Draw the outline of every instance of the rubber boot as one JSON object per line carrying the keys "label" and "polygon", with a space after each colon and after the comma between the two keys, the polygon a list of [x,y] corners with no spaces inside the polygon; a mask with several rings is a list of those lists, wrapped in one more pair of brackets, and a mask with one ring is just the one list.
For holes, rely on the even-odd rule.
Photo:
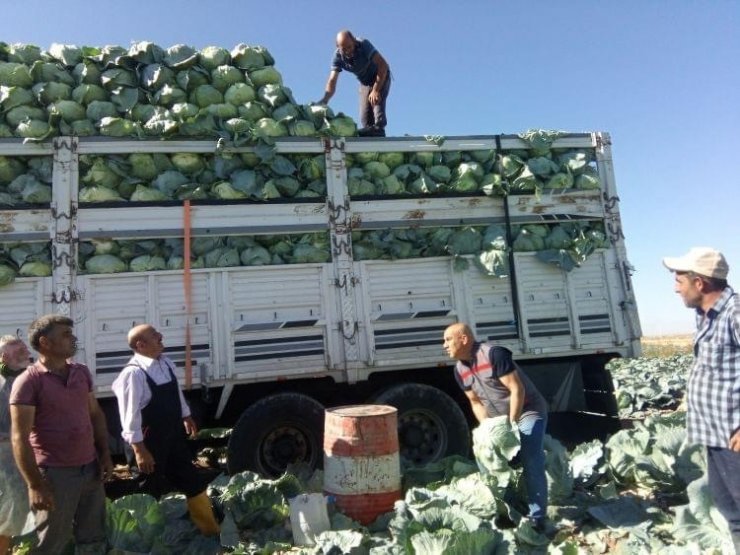
{"label": "rubber boot", "polygon": [[212,509],[210,499],[205,491],[193,497],[187,498],[187,505],[191,520],[203,535],[208,536],[220,535],[220,527],[216,520]]}

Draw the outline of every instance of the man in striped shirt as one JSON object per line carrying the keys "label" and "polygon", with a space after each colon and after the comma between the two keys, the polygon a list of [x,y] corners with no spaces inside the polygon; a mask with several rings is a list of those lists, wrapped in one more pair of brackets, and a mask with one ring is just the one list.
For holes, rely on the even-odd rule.
{"label": "man in striped shirt", "polygon": [[740,553],[740,299],[727,282],[729,267],[723,255],[714,249],[697,246],[680,258],[663,258],[663,264],[675,274],[675,290],[681,297],[687,307],[695,309],[697,314],[697,329],[694,340],[695,361],[688,380],[687,393],[687,434],[690,442],[707,446],[707,455],[709,488],[718,509],[728,521],[736,552]]}

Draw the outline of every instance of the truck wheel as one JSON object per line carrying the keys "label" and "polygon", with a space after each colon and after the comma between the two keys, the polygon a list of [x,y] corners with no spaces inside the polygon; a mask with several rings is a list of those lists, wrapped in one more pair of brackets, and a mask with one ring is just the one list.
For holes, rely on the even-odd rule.
{"label": "truck wheel", "polygon": [[308,464],[312,468],[322,467],[323,449],[322,443],[324,422],[324,407],[312,398],[298,393],[280,393],[259,400],[244,411],[234,427],[227,448],[227,467],[230,475],[247,469],[269,477],[275,477],[281,475],[289,464],[301,462]]}
{"label": "truck wheel", "polygon": [[438,460],[446,456],[457,454],[467,456],[470,450],[470,431],[464,413],[452,398],[442,391],[429,385],[409,383],[394,386],[382,392],[375,398],[375,402],[396,407],[398,412],[399,448],[402,461],[416,465],[421,465]]}

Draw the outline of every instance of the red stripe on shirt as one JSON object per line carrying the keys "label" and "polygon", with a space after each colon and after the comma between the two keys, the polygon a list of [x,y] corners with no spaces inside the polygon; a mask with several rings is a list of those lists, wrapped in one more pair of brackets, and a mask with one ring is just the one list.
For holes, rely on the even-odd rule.
{"label": "red stripe on shirt", "polygon": [[470,377],[474,374],[478,374],[483,371],[491,369],[492,365],[489,363],[485,364],[473,366],[471,369],[460,373],[461,380],[465,380]]}

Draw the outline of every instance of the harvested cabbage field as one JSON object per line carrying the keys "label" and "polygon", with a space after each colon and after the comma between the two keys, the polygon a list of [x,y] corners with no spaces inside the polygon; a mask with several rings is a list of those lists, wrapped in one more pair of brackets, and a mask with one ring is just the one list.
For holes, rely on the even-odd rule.
{"label": "harvested cabbage field", "polygon": [[[473,432],[473,457],[452,457],[421,467],[402,466],[404,498],[367,528],[343,515],[329,502],[331,530],[316,535],[314,546],[294,546],[290,522],[289,500],[298,494],[323,491],[322,471],[313,472],[296,466],[274,481],[249,472],[215,478],[208,493],[223,519],[221,540],[228,553],[243,554],[425,554],[525,553],[589,554],[598,553],[727,553],[733,548],[725,522],[710,501],[706,480],[703,448],[685,444],[685,414],[679,409],[692,357],[679,354],[663,358],[645,358],[614,361],[611,365],[625,427],[604,442],[597,440],[568,449],[548,435],[546,445],[550,500],[548,529],[540,535],[521,517],[524,512],[521,471],[516,459],[518,436],[505,419],[489,419]],[[108,541],[114,553],[219,553],[219,541],[200,536],[188,518],[183,496],[173,494],[159,500],[135,493],[108,502]],[[200,458],[223,464],[222,453],[217,449],[205,449]],[[223,437],[229,430],[202,431],[201,436]]]}

